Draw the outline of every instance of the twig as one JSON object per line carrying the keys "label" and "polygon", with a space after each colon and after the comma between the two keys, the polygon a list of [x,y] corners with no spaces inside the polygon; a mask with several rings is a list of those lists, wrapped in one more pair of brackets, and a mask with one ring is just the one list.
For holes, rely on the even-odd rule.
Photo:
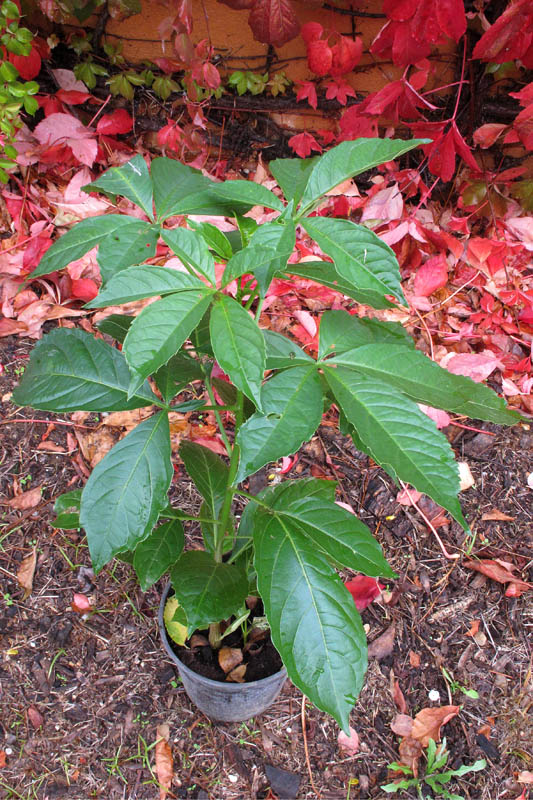
{"label": "twig", "polygon": [[306,762],[311,786],[316,797],[320,796],[318,791],[314,783],[310,761],[307,740],[305,711],[306,705],[306,697],[304,694],[302,698],[301,715],[301,722],[303,739]]}
{"label": "twig", "polygon": [[18,423],[34,424],[35,423],[58,425],[63,425],[95,431],[98,426],[89,426],[73,422],[57,420],[41,419],[32,418],[28,419],[13,418],[0,421],[0,425],[4,425]]}
{"label": "twig", "polygon": [[413,506],[419,513],[436,538],[443,554],[448,560],[453,560],[461,558],[460,554],[449,554],[436,529],[429,519],[414,500],[407,485],[400,479],[400,483],[402,487],[407,494]]}

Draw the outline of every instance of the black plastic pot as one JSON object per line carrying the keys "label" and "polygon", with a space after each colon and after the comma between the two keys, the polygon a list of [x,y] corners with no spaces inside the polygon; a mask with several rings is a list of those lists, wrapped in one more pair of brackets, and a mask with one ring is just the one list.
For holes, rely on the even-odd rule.
{"label": "black plastic pot", "polygon": [[273,703],[280,693],[287,677],[285,666],[275,674],[257,681],[242,683],[219,682],[205,677],[195,672],[181,662],[170,644],[163,618],[165,604],[171,588],[170,582],[163,591],[158,616],[160,633],[165,650],[176,666],[187,694],[193,703],[210,719],[227,722],[236,722],[245,721],[263,712]]}

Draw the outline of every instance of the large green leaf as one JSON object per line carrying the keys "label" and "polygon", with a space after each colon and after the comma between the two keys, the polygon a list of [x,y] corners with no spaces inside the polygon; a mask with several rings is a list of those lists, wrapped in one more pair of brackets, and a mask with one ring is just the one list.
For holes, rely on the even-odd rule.
{"label": "large green leaf", "polygon": [[265,345],[263,335],[257,324],[243,307],[231,297],[224,295],[218,295],[211,309],[210,328],[211,343],[216,359],[220,366],[229,376],[232,382],[261,409],[261,385],[265,369]]}
{"label": "large green leaf", "polygon": [[277,498],[274,506],[276,513],[286,519],[290,519],[299,530],[307,536],[338,565],[374,577],[397,577],[384,558],[381,548],[366,525],[353,514],[335,503],[316,496],[312,497],[296,497],[293,489],[284,493]]}
{"label": "large green leaf", "polygon": [[292,264],[288,264],[284,272],[289,275],[294,275],[310,279],[354,299],[361,303],[364,302],[365,294],[358,289],[354,284],[339,274],[332,262],[322,261],[315,261],[311,262],[303,262]]}
{"label": "large green leaf", "polygon": [[133,321],[134,317],[133,315],[118,314],[112,314],[107,317],[99,321],[96,326],[101,332],[110,336],[121,344],[122,344]]}
{"label": "large green leaf", "polygon": [[207,504],[209,514],[212,518],[216,517],[225,499],[228,482],[229,469],[219,456],[207,448],[190,441],[185,440],[180,444],[179,454],[184,463],[187,472]]}
{"label": "large green leaf", "polygon": [[453,374],[444,369],[417,350],[406,350],[402,344],[386,343],[382,344],[369,344],[339,354],[329,362],[355,369],[370,378],[374,377],[390,384],[403,392],[417,402],[476,418],[509,425],[515,424],[520,418],[519,414],[507,408],[503,399],[485,385],[476,383],[467,377]]}
{"label": "large green leaf", "polygon": [[226,206],[231,208],[236,204],[235,212],[239,214],[243,204],[248,204],[248,209],[256,205],[264,206],[271,209],[279,211],[283,211],[284,206],[281,200],[272,192],[264,186],[248,180],[227,180],[220,183],[212,183],[209,187],[209,194],[215,201],[222,200]]}
{"label": "large green leaf", "polygon": [[83,187],[84,192],[100,191],[112,196],[124,196],[143,209],[149,218],[153,220],[153,189],[147,165],[142,155],[136,155],[133,159],[119,167],[113,167],[109,169],[95,181]]}
{"label": "large green leaf", "polygon": [[200,289],[188,290],[168,295],[146,307],[134,320],[124,341],[123,350],[133,376],[130,391],[134,390],[138,384],[165,364],[181,347],[192,331],[200,321],[210,303],[212,294],[206,287]]}
{"label": "large green leaf", "polygon": [[[106,244],[108,239],[112,239],[107,248],[107,257],[116,252],[120,257],[121,250],[125,249],[125,245],[131,238],[143,233],[146,238],[143,254],[137,261],[142,261],[154,254],[155,248],[152,253],[153,227],[145,221],[134,219],[126,215],[108,214],[102,216],[86,218],[77,223],[54,243],[44,255],[36,269],[30,274],[32,279],[61,269],[84,255],[95,246]],[[111,269],[113,265],[106,262],[106,268]],[[102,268],[102,262],[99,256],[98,262]],[[130,262],[126,266],[133,264],[135,260]]]}
{"label": "large green leaf", "polygon": [[129,221],[128,225],[123,226],[120,231],[106,237],[99,245],[97,258],[103,283],[108,280],[116,273],[132,265],[140,264],[155,255],[157,243],[160,233],[158,224],[153,225],[130,217],[126,217]]}
{"label": "large green leaf", "polygon": [[233,254],[231,244],[226,234],[214,225],[207,222],[199,222],[189,219],[188,224],[191,228],[199,233],[212,251],[223,260],[229,260]]}
{"label": "large green leaf", "polygon": [[162,221],[170,216],[189,213],[188,208],[197,196],[205,192],[211,181],[199,171],[176,160],[163,157],[153,159],[151,166],[151,173],[157,218]]}
{"label": "large green leaf", "polygon": [[269,163],[269,168],[288,201],[293,200],[297,205],[302,196],[312,171],[320,159],[319,155],[305,159],[280,159],[274,160]]}
{"label": "large green leaf", "polygon": [[308,179],[301,201],[301,213],[308,211],[316,201],[336,186],[348,179],[379,165],[397,158],[412,149],[429,141],[415,139],[408,141],[371,138],[360,138],[356,140],[343,142],[325,153],[318,159]]}
{"label": "large green leaf", "polygon": [[445,436],[437,430],[434,423],[418,409],[415,403],[387,383],[343,367],[326,367],[325,371],[328,382],[340,407],[373,458],[396,480],[400,479],[411,484],[418,490],[428,495],[449,511],[460,524],[467,528],[457,497],[459,489],[459,474],[452,450]]}
{"label": "large green leaf", "polygon": [[263,333],[266,349],[266,369],[272,370],[303,365],[304,366],[315,362],[307,353],[291,340],[282,334],[264,329]]}
{"label": "large green leaf", "polygon": [[282,515],[261,513],[257,516],[254,531],[255,559],[258,587],[271,628],[272,640],[281,657],[291,679],[315,705],[333,716],[344,730],[348,731],[350,711],[362,686],[367,664],[366,639],[359,614],[351,597],[325,556],[301,530],[298,523]]}
{"label": "large green leaf", "polygon": [[254,247],[251,243],[231,257],[227,263],[223,274],[222,283],[223,288],[232,281],[247,273],[253,274],[255,269],[268,267],[276,258],[276,250],[272,247],[258,246]]}
{"label": "large green leaf", "polygon": [[286,268],[288,259],[292,255],[295,245],[295,225],[292,219],[286,219],[283,224],[276,222],[266,223],[260,226],[252,237],[250,246],[254,248],[273,248],[275,252],[274,258],[268,263],[258,264],[253,271],[258,283],[261,297],[265,297],[275,273]]}
{"label": "large green leaf", "polygon": [[192,381],[202,379],[204,376],[200,363],[195,359],[182,352],[178,352],[164,365],[155,373],[154,379],[164,401],[168,403]]}
{"label": "large green leaf", "polygon": [[183,550],[185,539],[183,526],[179,520],[174,519],[153,529],[147,538],[140,542],[135,549],[133,565],[139,579],[142,591],[146,591],[152,585],[178,560]]}
{"label": "large green leaf", "polygon": [[296,367],[282,371],[263,385],[261,395],[262,413],[256,413],[245,422],[238,432],[237,441],[240,451],[240,459],[236,482],[240,482],[247,476],[256,472],[263,466],[268,463],[295,452],[313,435],[320,423],[323,411],[321,382],[315,366],[309,367]]}
{"label": "large green leaf", "polygon": [[204,551],[188,551],[182,555],[171,571],[171,581],[180,605],[185,609],[190,634],[196,629],[203,630],[213,622],[218,622],[233,616],[242,605],[248,593],[248,582],[245,572],[233,564],[215,562],[211,554]]}
{"label": "large green leaf", "polygon": [[392,344],[399,345],[404,349],[408,347],[414,349],[414,342],[402,325],[394,322],[383,322],[375,319],[353,316],[344,310],[331,310],[323,313],[320,321],[318,358],[323,358],[333,353],[337,354],[370,344],[387,342]]}
{"label": "large green leaf", "polygon": [[80,521],[86,532],[93,566],[97,572],[116,554],[128,550],[134,550],[150,533],[167,501],[166,495],[173,475],[168,418],[165,412],[160,412],[141,423],[115,445],[97,465],[91,474],[83,491],[80,515]]}
{"label": "large green leaf", "polygon": [[200,280],[188,273],[160,266],[140,265],[127,268],[114,275],[100,291],[97,297],[85,306],[89,308],[97,308],[127,303],[151,297],[162,296],[173,293],[206,286]]}
{"label": "large green leaf", "polygon": [[390,247],[365,226],[358,225],[350,221],[337,218],[315,217],[302,221],[302,225],[312,238],[316,240],[324,253],[333,258],[337,272],[357,288],[360,301],[377,308],[387,308],[393,305],[384,295],[393,295],[400,302],[407,305],[401,288],[399,269],[395,254]]}
{"label": "large green leaf", "polygon": [[161,237],[176,255],[205,277],[206,277],[211,284],[215,285],[215,272],[214,259],[204,239],[194,231],[183,228],[174,228],[167,230],[161,230]]}
{"label": "large green leaf", "polygon": [[106,411],[129,410],[149,405],[158,401],[146,382],[128,401],[129,371],[123,354],[103,341],[96,339],[89,333],[76,329],[56,329],[48,334],[35,346],[21,381],[13,393],[13,401],[22,406],[29,405],[36,409],[65,413],[81,410],[92,411]]}

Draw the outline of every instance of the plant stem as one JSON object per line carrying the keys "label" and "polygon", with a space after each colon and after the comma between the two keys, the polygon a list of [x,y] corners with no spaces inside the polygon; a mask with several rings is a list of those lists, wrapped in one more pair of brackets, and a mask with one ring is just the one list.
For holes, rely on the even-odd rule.
{"label": "plant stem", "polygon": [[229,458],[231,459],[232,455],[232,448],[226,433],[214,394],[209,376],[208,376],[206,371],[204,370],[206,390],[210,399],[217,424]]}
{"label": "plant stem", "polygon": [[262,501],[257,497],[243,490],[239,489],[234,492],[234,493],[256,503],[261,506],[270,509],[271,507],[266,503]]}
{"label": "plant stem", "polygon": [[217,524],[217,520],[211,518],[186,514],[178,512],[171,514],[164,513],[163,518],[174,519],[185,521],[191,521],[208,523],[213,524]]}
{"label": "plant stem", "polygon": [[[223,548],[223,542],[228,523],[233,497],[235,493],[233,489],[233,483],[237,472],[239,460],[239,449],[235,441],[231,455],[226,490],[223,504],[220,512],[218,524],[215,531],[215,546],[214,559],[218,562],[222,562]],[[235,440],[243,419],[243,393],[238,390],[238,408],[235,417]]]}

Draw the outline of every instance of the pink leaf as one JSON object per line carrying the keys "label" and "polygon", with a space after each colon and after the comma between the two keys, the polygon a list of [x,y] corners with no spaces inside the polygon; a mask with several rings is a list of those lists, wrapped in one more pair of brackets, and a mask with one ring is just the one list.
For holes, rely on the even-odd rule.
{"label": "pink leaf", "polygon": [[368,607],[381,593],[384,587],[377,579],[363,575],[359,575],[344,584],[352,596],[357,609],[361,611]]}
{"label": "pink leaf", "polygon": [[84,594],[78,593],[74,593],[71,605],[72,610],[80,614],[84,614],[88,613],[92,611],[92,607],[89,598]]}
{"label": "pink leaf", "polygon": [[357,754],[359,750],[359,737],[356,731],[350,726],[349,729],[349,736],[342,731],[339,732],[338,737],[338,744],[340,749],[348,755],[353,756]]}
{"label": "pink leaf", "polygon": [[428,259],[418,270],[415,277],[414,286],[414,291],[416,296],[428,297],[438,289],[444,287],[448,280],[448,265],[443,253]]}
{"label": "pink leaf", "polygon": [[453,374],[463,375],[469,377],[476,382],[483,382],[496,369],[505,369],[504,365],[496,355],[491,350],[486,350],[481,353],[449,353],[441,360],[440,365],[444,367]]}

